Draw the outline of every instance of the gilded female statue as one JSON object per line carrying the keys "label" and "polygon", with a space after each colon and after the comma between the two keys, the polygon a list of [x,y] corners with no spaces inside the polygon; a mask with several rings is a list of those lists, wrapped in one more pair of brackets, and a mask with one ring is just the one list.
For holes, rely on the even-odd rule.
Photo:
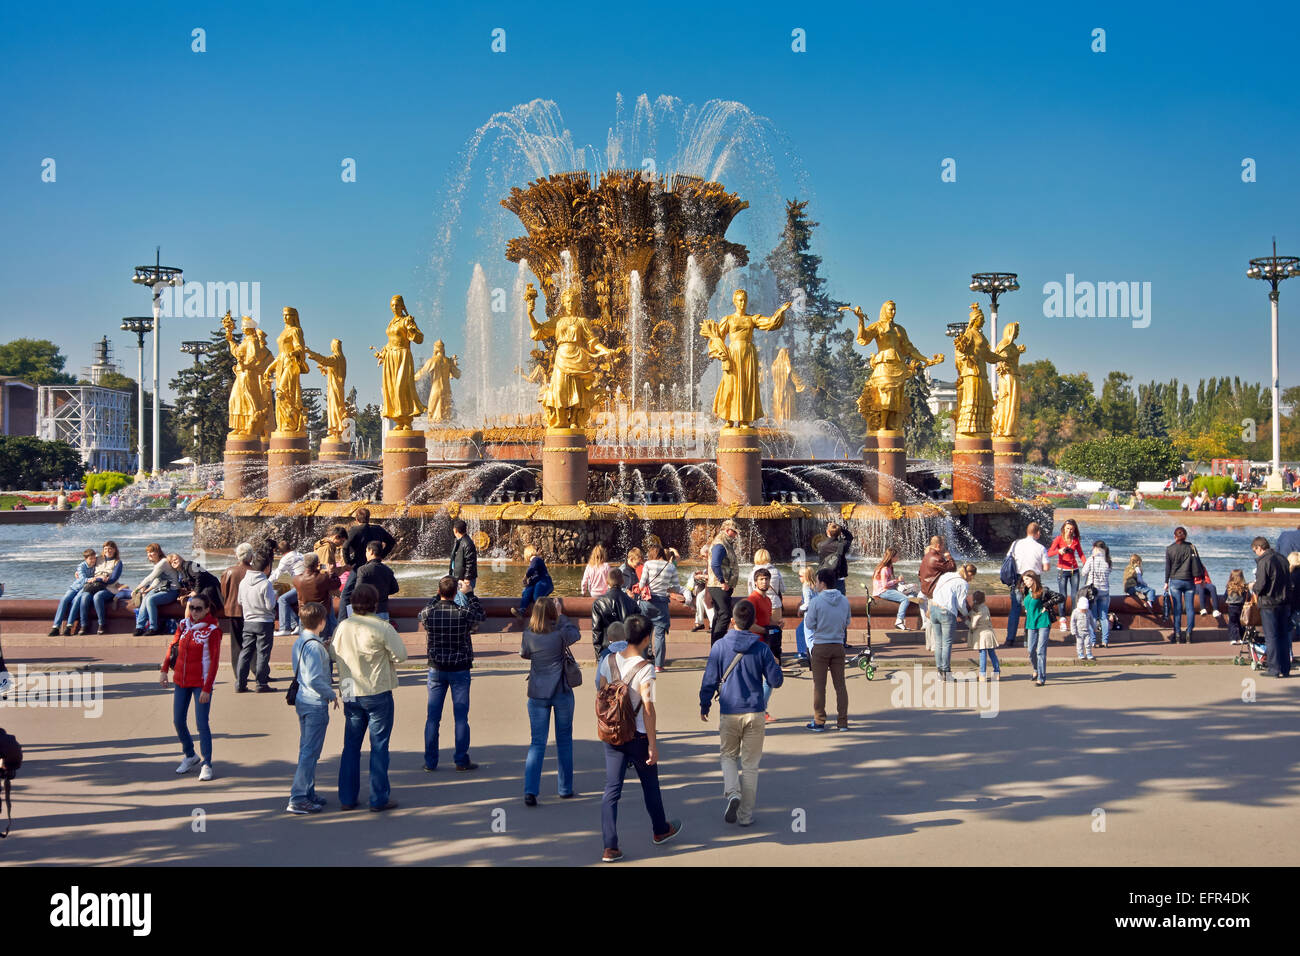
{"label": "gilded female statue", "polygon": [[1002,356],[992,350],[982,331],[984,316],[978,303],[972,303],[966,329],[955,338],[955,362],[959,376],[958,385],[957,430],[960,435],[985,436],[990,435],[993,400],[985,365],[990,362],[996,363],[1002,361]]}
{"label": "gilded female statue", "polygon": [[597,360],[603,356],[612,356],[614,352],[600,343],[588,319],[578,314],[580,301],[577,288],[567,288],[561,296],[560,316],[538,324],[534,314],[537,291],[531,282],[526,288],[525,297],[533,342],[555,337],[557,343],[549,385],[540,399],[547,412],[548,426],[554,428],[585,428],[595,401],[594,382],[599,369]]}
{"label": "gilded female statue", "polygon": [[996,367],[998,377],[998,388],[992,424],[993,436],[1000,438],[1013,439],[1017,437],[1018,422],[1020,407],[1020,358],[1026,347],[1015,343],[1020,327],[1018,321],[1007,324],[998,346],[994,351],[1001,357]]}
{"label": "gilded female statue", "polygon": [[306,354],[317,363],[319,371],[327,378],[327,434],[330,439],[341,440],[344,419],[348,417],[344,390],[347,368],[347,361],[341,349],[341,340],[333,338],[330,345],[331,354],[327,356],[306,348]]}
{"label": "gilded female statue", "polygon": [[243,316],[241,320],[242,336],[237,342],[234,335],[234,321],[229,310],[221,321],[229,351],[233,360],[234,380],[229,397],[228,408],[229,429],[232,436],[251,436],[259,434],[261,394],[256,335],[252,333],[255,326],[251,317]]}
{"label": "gilded female statue", "polygon": [[386,330],[387,342],[385,347],[377,351],[372,349],[381,368],[382,416],[392,421],[395,430],[410,430],[412,421],[421,412],[421,404],[414,383],[414,363],[411,351],[411,344],[423,344],[423,334],[406,308],[401,295],[394,295],[390,302],[392,316]]}
{"label": "gilded female statue", "polygon": [[453,413],[453,405],[450,381],[461,377],[461,371],[458,365],[458,356],[454,355],[448,358],[445,353],[445,345],[441,339],[434,342],[433,354],[414,376],[417,380],[427,375],[431,377],[427,417],[432,422],[446,422],[451,420]]}
{"label": "gilded female statue", "polygon": [[267,346],[267,337],[265,331],[259,327],[253,327],[252,334],[255,340],[254,357],[254,380],[257,391],[257,404],[258,412],[253,434],[261,436],[265,442],[269,442],[272,429],[272,416],[273,390],[267,379],[274,367],[275,357]]}
{"label": "gilded female statue", "polygon": [[858,407],[871,431],[901,431],[910,408],[905,389],[905,382],[924,368],[941,363],[945,357],[940,352],[928,358],[914,346],[903,327],[895,322],[896,303],[889,299],[881,307],[878,321],[869,325],[860,307],[843,306],[839,311],[851,311],[858,317],[857,344],[867,346],[875,342],[878,351],[870,358],[871,374],[858,401]]}
{"label": "gilded female statue", "polygon": [[300,376],[309,371],[306,356],[305,344],[297,310],[291,307],[284,307],[283,312],[285,327],[277,338],[278,354],[266,374],[267,385],[274,384],[276,431],[290,435],[304,433],[306,429],[301,391]]}
{"label": "gilded female statue", "polygon": [[710,339],[709,355],[722,361],[723,374],[715,395],[712,412],[730,427],[744,427],[763,417],[757,350],[753,342],[753,330],[774,331],[782,327],[785,313],[793,303],[786,302],[770,317],[746,313],[747,292],[739,288],[733,295],[734,312],[719,321],[706,320],[701,324],[700,334]]}
{"label": "gilded female statue", "polygon": [[772,420],[779,424],[795,418],[796,393],[803,393],[807,387],[792,367],[788,347],[782,347],[771,365],[771,372],[773,387],[773,397]]}

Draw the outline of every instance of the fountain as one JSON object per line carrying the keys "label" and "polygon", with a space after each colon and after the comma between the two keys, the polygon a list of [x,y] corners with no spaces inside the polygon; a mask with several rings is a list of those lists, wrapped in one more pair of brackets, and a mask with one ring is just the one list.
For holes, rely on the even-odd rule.
{"label": "fountain", "polygon": [[[364,505],[398,537],[397,556],[429,555],[457,517],[467,519],[485,552],[516,556],[530,543],[556,562],[581,562],[596,542],[614,548],[653,537],[692,557],[725,517],[743,520],[747,534],[776,554],[805,549],[830,519],[849,521],[867,549],[892,541],[918,553],[931,533],[949,533],[991,553],[1004,549],[1032,518],[1051,521],[1045,502],[1017,500],[1013,412],[1003,408],[991,427],[977,385],[987,362],[1011,363],[1009,339],[993,351],[977,331],[959,340],[959,372],[978,414],[959,435],[951,470],[955,501],[938,498],[940,463],[908,461],[903,443],[901,382],[940,360],[917,352],[893,320],[893,302],[870,327],[859,309],[858,342],[898,356],[873,364],[872,379],[859,404],[869,424],[866,447],[858,450],[832,425],[785,415],[769,419],[770,399],[759,399],[754,344],[781,325],[785,305],[769,316],[747,312],[741,273],[751,253],[725,233],[749,202],[706,176],[627,169],[555,171],[577,156],[569,146],[537,152],[530,183],[509,187],[499,204],[521,222],[525,234],[503,240],[505,259],[517,264],[513,337],[492,341],[489,280],[482,262],[475,262],[466,305],[465,411],[458,419],[412,423],[421,412],[402,389],[403,364],[423,336],[396,296],[384,350],[384,413],[393,424],[383,441],[382,480],[374,463],[333,460],[328,467],[292,464],[293,501],[273,482],[275,501],[267,500],[261,419],[235,424],[227,447],[226,494],[194,502],[196,544],[228,548],[272,525],[300,540],[309,540]],[[261,360],[253,343],[241,347],[250,370]],[[681,168],[716,172],[725,166],[692,161]],[[714,400],[714,381],[726,384],[728,398]]]}

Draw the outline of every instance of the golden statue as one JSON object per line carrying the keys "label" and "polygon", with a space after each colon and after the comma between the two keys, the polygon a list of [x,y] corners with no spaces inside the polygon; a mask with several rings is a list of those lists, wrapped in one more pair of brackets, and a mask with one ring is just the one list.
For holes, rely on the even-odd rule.
{"label": "golden statue", "polygon": [[1013,439],[1017,437],[1018,420],[1020,409],[1020,358],[1026,347],[1015,343],[1020,327],[1018,321],[1007,324],[998,346],[994,351],[1001,358],[996,367],[998,378],[998,387],[992,424],[993,435],[999,438]]}
{"label": "golden statue", "polygon": [[782,327],[785,313],[793,303],[786,302],[770,317],[746,313],[747,292],[739,288],[733,295],[734,312],[720,321],[704,320],[699,333],[709,339],[708,355],[721,361],[723,374],[715,395],[713,410],[715,416],[725,421],[727,427],[745,427],[763,417],[757,349],[753,343],[753,332],[755,328],[765,331],[774,331]]}
{"label": "golden statue", "polygon": [[992,350],[982,331],[984,316],[978,303],[972,303],[966,328],[954,341],[955,361],[959,376],[957,402],[957,432],[962,435],[986,437],[990,434],[993,400],[985,365],[989,362],[999,363],[1003,357]]}
{"label": "golden statue", "polygon": [[896,302],[889,300],[882,304],[877,322],[867,325],[865,315],[859,307],[843,306],[839,311],[852,311],[858,318],[857,344],[866,346],[875,341],[877,350],[870,360],[871,374],[858,401],[858,407],[871,431],[901,431],[910,409],[904,383],[925,368],[939,364],[945,359],[941,352],[928,358],[914,346],[903,327],[895,322]]}
{"label": "golden statue", "polygon": [[431,377],[427,417],[430,422],[446,422],[451,420],[453,413],[453,405],[450,381],[461,377],[461,371],[458,365],[458,356],[454,355],[447,359],[443,340],[436,340],[433,353],[423,366],[415,374],[415,378],[420,379],[427,375]]}
{"label": "golden statue", "polygon": [[773,404],[771,417],[778,425],[795,418],[796,394],[804,392],[807,387],[792,367],[788,347],[781,347],[771,366]]}
{"label": "golden statue", "polygon": [[242,337],[237,342],[234,333],[234,321],[229,310],[222,320],[222,326],[233,363],[234,380],[228,401],[228,415],[230,436],[249,436],[260,435],[262,392],[260,382],[261,370],[253,319],[248,316],[241,317]]}
{"label": "golden statue", "polygon": [[414,362],[411,351],[411,344],[423,344],[423,334],[406,308],[401,295],[394,295],[390,302],[392,316],[386,330],[387,346],[377,351],[371,347],[381,368],[382,416],[392,421],[395,430],[410,430],[412,421],[421,412],[421,404],[414,383]]}
{"label": "golden statue", "polygon": [[577,314],[580,302],[578,290],[572,285],[562,293],[560,315],[543,323],[537,323],[534,312],[537,292],[532,283],[528,283],[525,292],[531,339],[536,342],[553,337],[557,343],[550,380],[540,399],[546,411],[548,428],[557,429],[586,428],[595,399],[594,381],[599,370],[597,358],[616,354],[600,343],[589,319]]}
{"label": "golden statue", "polygon": [[331,354],[327,356],[307,348],[306,353],[317,365],[320,372],[327,378],[327,437],[337,441],[342,439],[343,422],[348,416],[345,392],[345,383],[347,368],[347,361],[341,348],[341,340],[334,338],[330,342]]}
{"label": "golden statue", "polygon": [[301,392],[300,375],[310,371],[306,361],[305,345],[297,311],[289,306],[282,309],[285,326],[277,340],[278,354],[264,374],[264,386],[269,391],[274,386],[276,431],[287,434],[303,434],[307,430]]}
{"label": "golden statue", "polygon": [[272,416],[273,390],[267,380],[273,369],[275,358],[267,346],[267,337],[265,331],[258,326],[252,330],[256,342],[254,353],[254,366],[258,413],[253,434],[261,436],[265,442],[269,443],[272,429]]}

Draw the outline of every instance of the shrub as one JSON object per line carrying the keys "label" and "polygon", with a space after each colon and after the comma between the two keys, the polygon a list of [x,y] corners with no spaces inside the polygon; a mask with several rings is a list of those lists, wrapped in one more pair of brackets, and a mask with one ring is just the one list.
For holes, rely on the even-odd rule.
{"label": "shrub", "polygon": [[115,472],[101,472],[87,475],[85,481],[85,492],[87,496],[92,496],[97,492],[106,497],[133,483],[133,478],[123,473]]}
{"label": "shrub", "polygon": [[1056,463],[1058,468],[1090,480],[1097,480],[1117,489],[1132,490],[1139,481],[1163,480],[1178,472],[1181,466],[1181,460],[1168,441],[1156,438],[1139,438],[1128,434],[1077,443],[1066,448],[1060,455]]}
{"label": "shrub", "polygon": [[1208,476],[1200,476],[1193,480],[1189,491],[1194,497],[1203,489],[1212,497],[1217,497],[1221,495],[1236,495],[1237,487],[1235,480],[1230,476],[1226,475],[1212,475]]}

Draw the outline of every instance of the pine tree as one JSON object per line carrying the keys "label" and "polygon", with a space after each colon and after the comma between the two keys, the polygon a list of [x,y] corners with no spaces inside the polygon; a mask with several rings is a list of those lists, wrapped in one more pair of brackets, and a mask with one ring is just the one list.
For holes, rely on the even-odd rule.
{"label": "pine tree", "polygon": [[307,395],[303,396],[303,404],[306,421],[309,447],[318,452],[320,440],[324,437],[327,431],[327,424],[320,397],[316,394]]}
{"label": "pine tree", "polygon": [[1160,387],[1154,383],[1151,387],[1143,387],[1143,395],[1140,399],[1137,417],[1137,433],[1140,438],[1156,438],[1168,441],[1168,429],[1166,424],[1162,397],[1159,393]]}
{"label": "pine tree", "polygon": [[208,349],[199,357],[198,364],[186,364],[169,383],[177,396],[173,417],[188,454],[199,462],[216,462],[222,459],[229,421],[227,412],[230,392],[234,381],[233,361],[222,330],[210,333]]}
{"label": "pine tree", "polygon": [[930,392],[929,383],[923,373],[907,378],[904,383],[904,392],[910,404],[908,415],[904,422],[904,433],[906,446],[910,454],[920,457],[926,457],[933,448],[937,437],[935,416],[929,406]]}

